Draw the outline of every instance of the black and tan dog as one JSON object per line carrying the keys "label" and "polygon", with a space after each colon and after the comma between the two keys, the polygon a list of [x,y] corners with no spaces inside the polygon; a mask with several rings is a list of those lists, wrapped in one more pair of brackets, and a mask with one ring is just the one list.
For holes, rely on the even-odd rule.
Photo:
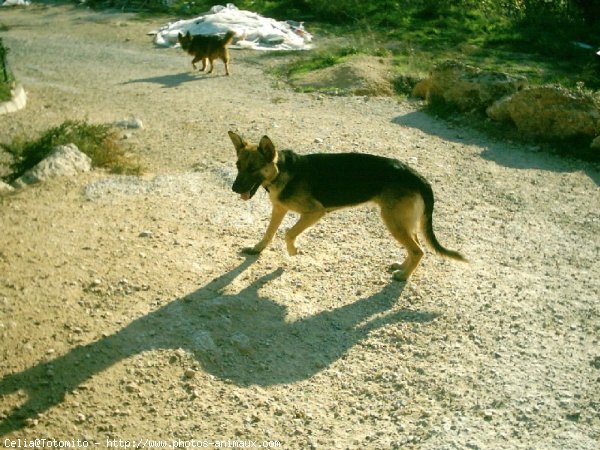
{"label": "black and tan dog", "polygon": [[270,243],[287,212],[291,210],[300,214],[299,221],[286,232],[285,238],[288,254],[297,255],[295,241],[299,234],[314,224],[328,212],[345,207],[355,206],[369,201],[379,204],[384,222],[396,240],[406,248],[408,255],[403,263],[391,265],[394,279],[401,281],[407,280],[416,268],[424,254],[417,238],[417,232],[421,230],[431,247],[438,253],[446,257],[464,261],[464,257],[456,251],[448,250],[439,243],[433,231],[432,220],[434,198],[431,186],[421,175],[398,160],[368,154],[352,153],[323,153],[299,155],[290,150],[276,150],[271,140],[265,135],[257,145],[249,143],[231,130],[229,134],[237,153],[237,176],[231,188],[245,200],[251,199],[261,185],[267,190],[272,204],[272,216],[264,237],[254,247],[245,249],[245,253],[258,254]]}
{"label": "black and tan dog", "polygon": [[213,61],[218,58],[222,60],[225,66],[226,75],[230,75],[229,68],[230,57],[228,47],[231,43],[236,33],[230,30],[224,36],[204,35],[192,35],[188,32],[184,35],[179,32],[178,40],[183,50],[193,56],[192,65],[195,71],[197,69],[196,64],[198,61],[202,61],[202,66],[201,71],[205,71],[208,59],[210,66],[208,73],[212,73],[213,69]]}

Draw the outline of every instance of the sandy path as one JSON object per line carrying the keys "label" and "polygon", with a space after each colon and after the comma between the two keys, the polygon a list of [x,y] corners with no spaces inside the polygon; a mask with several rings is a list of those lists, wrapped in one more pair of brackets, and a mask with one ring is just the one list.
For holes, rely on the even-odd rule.
{"label": "sandy path", "polygon": [[[29,92],[27,109],[0,119],[0,141],[76,118],[105,123],[133,116],[143,120],[144,129],[127,132],[148,173],[140,178],[114,177],[100,171],[76,179],[58,180],[0,197],[0,433],[5,447],[14,439],[86,439],[104,449],[112,441],[232,440],[281,441],[282,448],[548,449],[594,449],[600,439],[600,264],[600,172],[589,164],[565,160],[453,128],[420,112],[414,105],[390,99],[297,94],[263,72],[271,57],[234,51],[231,77],[196,75],[189,71],[190,58],[178,50],[154,49],[145,33],[161,23],[133,21],[131,16],[64,7],[2,10],[3,35],[14,71]],[[231,128],[254,140],[267,133],[275,143],[301,151],[367,151],[406,160],[431,180],[437,197],[435,228],[440,241],[470,257],[471,265],[446,261],[428,253],[409,284],[393,283],[384,268],[402,255],[370,207],[332,214],[299,239],[304,255],[287,258],[280,235],[259,259],[245,259],[237,251],[261,238],[270,210],[263,192],[246,204],[231,193],[234,151],[226,132]]]}

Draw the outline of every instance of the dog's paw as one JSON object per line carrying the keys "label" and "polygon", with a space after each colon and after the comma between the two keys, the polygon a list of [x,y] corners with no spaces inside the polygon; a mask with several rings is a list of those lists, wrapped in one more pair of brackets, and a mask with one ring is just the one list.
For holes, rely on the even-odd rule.
{"label": "dog's paw", "polygon": [[392,279],[399,282],[404,282],[408,281],[409,275],[406,274],[404,270],[397,270],[392,273]]}
{"label": "dog's paw", "polygon": [[387,272],[393,275],[393,278],[400,281],[401,275],[406,273],[406,264],[404,263],[393,263],[387,267]]}
{"label": "dog's paw", "polygon": [[246,247],[241,250],[242,255],[243,254],[248,255],[259,255],[261,252],[261,250],[257,249],[254,247]]}
{"label": "dog's paw", "polygon": [[388,266],[388,272],[393,273],[398,271],[402,271],[404,267],[403,266],[401,263],[392,263],[392,264]]}
{"label": "dog's paw", "polygon": [[295,247],[288,247],[287,250],[289,256],[296,256],[302,253]]}

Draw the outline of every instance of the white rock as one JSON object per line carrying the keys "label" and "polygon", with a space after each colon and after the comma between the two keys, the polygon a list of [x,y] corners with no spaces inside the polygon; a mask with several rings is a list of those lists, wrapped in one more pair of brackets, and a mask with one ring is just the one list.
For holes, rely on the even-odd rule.
{"label": "white rock", "polygon": [[22,187],[56,177],[65,176],[71,176],[91,170],[92,165],[91,158],[82,152],[73,144],[69,144],[62,146],[58,146],[53,149],[48,156],[31,169],[27,171],[12,184],[16,187]]}
{"label": "white rock", "polygon": [[10,185],[1,181],[0,182],[0,192],[5,192],[14,190],[14,188]]}
{"label": "white rock", "polygon": [[11,90],[11,100],[1,103],[0,104],[0,115],[15,112],[25,107],[27,100],[26,93],[22,85],[18,84],[15,88]]}
{"label": "white rock", "polygon": [[217,350],[217,346],[214,342],[210,333],[206,331],[197,331],[193,337],[193,339],[196,349],[206,352],[213,352]]}
{"label": "white rock", "polygon": [[241,332],[237,332],[232,335],[231,340],[232,344],[242,353],[245,354],[250,353],[252,348],[250,338]]}
{"label": "white rock", "polygon": [[115,122],[115,125],[121,127],[121,128],[132,129],[142,129],[144,128],[143,123],[139,118],[132,117],[132,118],[119,121]]}

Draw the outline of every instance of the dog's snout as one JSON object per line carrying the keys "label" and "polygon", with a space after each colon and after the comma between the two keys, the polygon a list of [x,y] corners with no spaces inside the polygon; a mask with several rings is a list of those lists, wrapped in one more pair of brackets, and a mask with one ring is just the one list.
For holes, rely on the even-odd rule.
{"label": "dog's snout", "polygon": [[243,184],[244,184],[240,178],[239,174],[234,181],[232,186],[232,190],[236,193],[241,193],[244,191]]}

